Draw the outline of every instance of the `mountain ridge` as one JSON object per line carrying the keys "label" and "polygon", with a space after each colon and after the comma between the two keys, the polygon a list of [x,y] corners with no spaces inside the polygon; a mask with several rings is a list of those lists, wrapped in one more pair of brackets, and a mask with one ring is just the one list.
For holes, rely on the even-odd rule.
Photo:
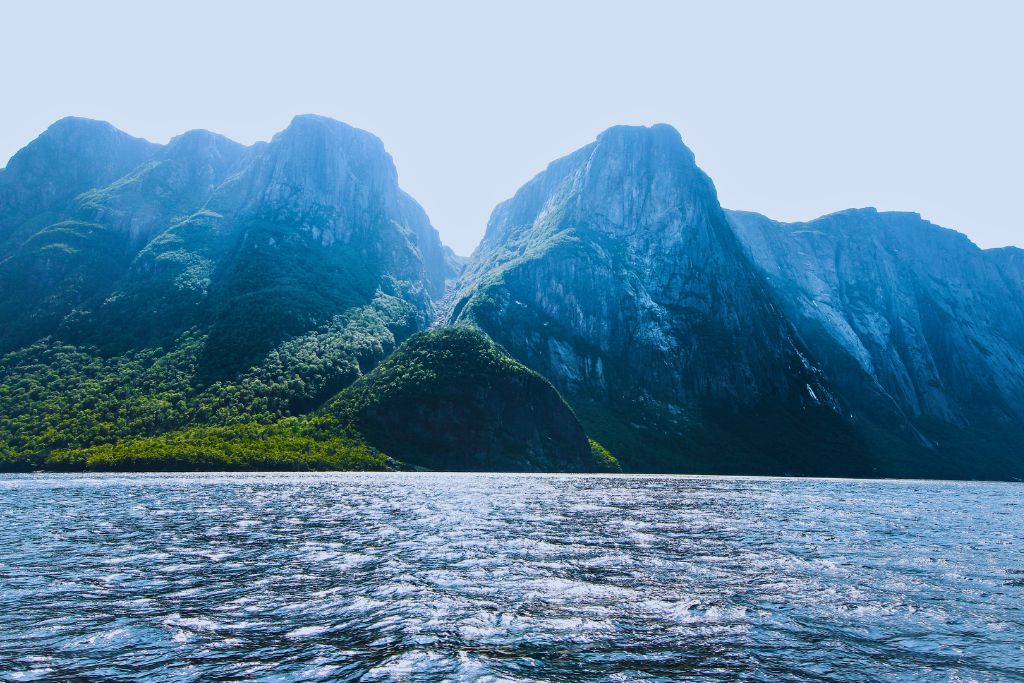
{"label": "mountain ridge", "polygon": [[245,146],[210,131],[190,130],[158,146],[100,122],[71,118],[55,123],[0,170],[0,448],[0,467],[189,467],[386,468],[397,466],[593,470],[615,461],[591,436],[610,447],[626,470],[847,476],[1024,477],[1024,249],[980,249],[960,233],[933,225],[916,213],[850,209],[793,225],[721,207],[714,185],[673,126],[612,126],[589,144],[551,163],[493,211],[485,235],[469,260],[454,256],[416,201],[401,189],[393,159],[375,135],[323,116],[299,115],[269,141]]}

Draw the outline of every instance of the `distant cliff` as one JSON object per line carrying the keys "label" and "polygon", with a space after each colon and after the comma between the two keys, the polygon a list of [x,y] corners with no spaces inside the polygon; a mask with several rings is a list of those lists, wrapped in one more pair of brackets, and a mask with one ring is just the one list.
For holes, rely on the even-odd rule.
{"label": "distant cliff", "polygon": [[729,219],[810,350],[848,406],[853,421],[869,426],[881,440],[876,448],[890,454],[887,472],[909,476],[925,471],[952,477],[999,477],[1024,468],[1024,285],[1019,249],[981,250],[959,233],[929,223],[916,214],[861,209],[845,211],[805,223],[782,224],[753,213],[729,212]]}

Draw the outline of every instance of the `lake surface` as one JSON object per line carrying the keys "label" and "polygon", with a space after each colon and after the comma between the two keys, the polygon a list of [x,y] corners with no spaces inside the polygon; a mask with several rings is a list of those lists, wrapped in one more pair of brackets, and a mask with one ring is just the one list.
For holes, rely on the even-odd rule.
{"label": "lake surface", "polygon": [[0,477],[0,676],[3,680],[544,681],[690,680],[811,681],[1024,681],[1024,484],[667,477],[356,474],[127,475],[20,475]]}

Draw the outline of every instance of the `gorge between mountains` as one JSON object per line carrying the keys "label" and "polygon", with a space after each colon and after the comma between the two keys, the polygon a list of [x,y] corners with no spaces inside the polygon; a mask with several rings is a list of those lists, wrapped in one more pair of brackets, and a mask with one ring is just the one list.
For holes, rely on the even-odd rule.
{"label": "gorge between mountains", "polygon": [[102,121],[62,118],[15,155],[0,175],[0,468],[8,471],[333,469],[693,473],[1015,480],[1024,478],[1024,249],[980,249],[966,237],[911,214],[852,208],[799,224],[722,208],[712,182],[672,126],[612,127],[590,144],[556,161],[495,208],[481,243],[467,260],[445,247],[422,207],[399,187],[397,170],[379,138],[329,118],[303,114],[268,142],[244,146],[208,131],[190,131],[161,146],[131,136]]}

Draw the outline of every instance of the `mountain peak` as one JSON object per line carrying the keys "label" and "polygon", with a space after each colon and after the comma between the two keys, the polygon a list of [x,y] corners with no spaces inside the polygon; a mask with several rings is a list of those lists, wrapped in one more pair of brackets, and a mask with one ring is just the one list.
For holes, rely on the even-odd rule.
{"label": "mountain peak", "polygon": [[656,123],[649,126],[620,124],[611,126],[598,135],[598,139],[619,137],[624,138],[648,138],[661,139],[682,144],[682,137],[676,128],[670,124],[664,123]]}
{"label": "mountain peak", "polygon": [[316,125],[357,130],[348,124],[328,116],[312,113],[296,114],[290,123],[288,127]]}
{"label": "mountain peak", "polygon": [[600,134],[597,139],[598,148],[615,149],[621,154],[638,155],[670,155],[690,165],[696,164],[693,152],[684,144],[681,134],[672,126],[663,122],[650,126],[641,126],[619,125],[611,127]]}
{"label": "mountain peak", "polygon": [[242,147],[244,146],[223,135],[204,129],[194,129],[185,132],[174,137],[168,142],[165,149],[171,149],[176,147],[186,149],[207,146],[219,146],[221,145]]}
{"label": "mountain peak", "polygon": [[34,140],[14,155],[5,169],[0,172],[0,254],[5,253],[2,243],[18,237],[17,226],[33,214],[59,209],[81,192],[106,185],[128,173],[157,154],[162,146],[129,135],[106,122],[76,117],[66,117],[54,123]]}
{"label": "mountain peak", "polygon": [[[597,216],[606,229],[633,229],[671,224],[679,228],[694,221],[693,210],[703,214],[719,213],[720,209],[713,183],[697,165],[693,153],[684,143],[678,131],[670,125],[660,124],[652,126],[616,126],[605,131],[589,149],[576,185],[579,199],[576,209],[586,214],[586,220],[592,224]],[[652,239],[663,240],[670,235],[659,231],[642,230]]]}
{"label": "mountain peak", "polygon": [[65,117],[53,123],[35,139],[14,155],[6,169],[5,173],[18,174],[35,168],[46,167],[53,163],[65,164],[83,161],[94,161],[101,164],[111,164],[123,172],[130,170],[131,165],[140,163],[159,149],[160,145],[130,135],[118,129],[108,122],[80,117]]}
{"label": "mountain peak", "polygon": [[[603,131],[595,141],[549,164],[547,168],[518,190],[515,196],[495,209],[479,249],[484,252],[528,234],[530,226],[554,219],[591,227],[606,232],[633,232],[640,239],[662,241],[675,239],[684,225],[695,220],[693,213],[721,215],[714,183],[696,164],[694,155],[673,126],[661,123],[650,126],[618,125]],[[671,223],[671,233],[648,228]]]}
{"label": "mountain peak", "polygon": [[178,159],[190,165],[206,168],[210,173],[206,180],[212,183],[221,181],[225,173],[241,159],[246,152],[245,146],[222,135],[201,129],[187,131],[171,139],[161,151],[161,157],[165,159]]}
{"label": "mountain peak", "polygon": [[314,170],[321,172],[325,170],[345,171],[366,170],[369,165],[377,173],[383,172],[397,183],[397,174],[391,157],[378,137],[366,131],[328,117],[311,114],[295,116],[288,127],[274,136],[267,151],[277,157],[299,155],[304,166],[310,167],[309,160],[315,161]]}
{"label": "mountain peak", "polygon": [[46,136],[89,133],[89,132],[104,133],[116,132],[124,133],[108,122],[101,120],[75,116],[66,116],[54,122],[42,133],[40,137]]}
{"label": "mountain peak", "polygon": [[295,116],[285,129],[274,136],[274,140],[282,139],[299,140],[323,144],[329,141],[340,141],[348,144],[357,143],[364,145],[382,155],[387,155],[383,143],[378,137],[369,132],[329,117],[315,114],[302,114]]}
{"label": "mountain peak", "polygon": [[397,171],[381,140],[370,133],[324,116],[306,114],[295,117],[286,129],[275,135],[263,151],[254,170],[256,187],[260,188],[258,201],[284,207],[295,215],[304,215],[317,206],[364,208],[371,195],[378,198],[395,195],[398,191]]}

